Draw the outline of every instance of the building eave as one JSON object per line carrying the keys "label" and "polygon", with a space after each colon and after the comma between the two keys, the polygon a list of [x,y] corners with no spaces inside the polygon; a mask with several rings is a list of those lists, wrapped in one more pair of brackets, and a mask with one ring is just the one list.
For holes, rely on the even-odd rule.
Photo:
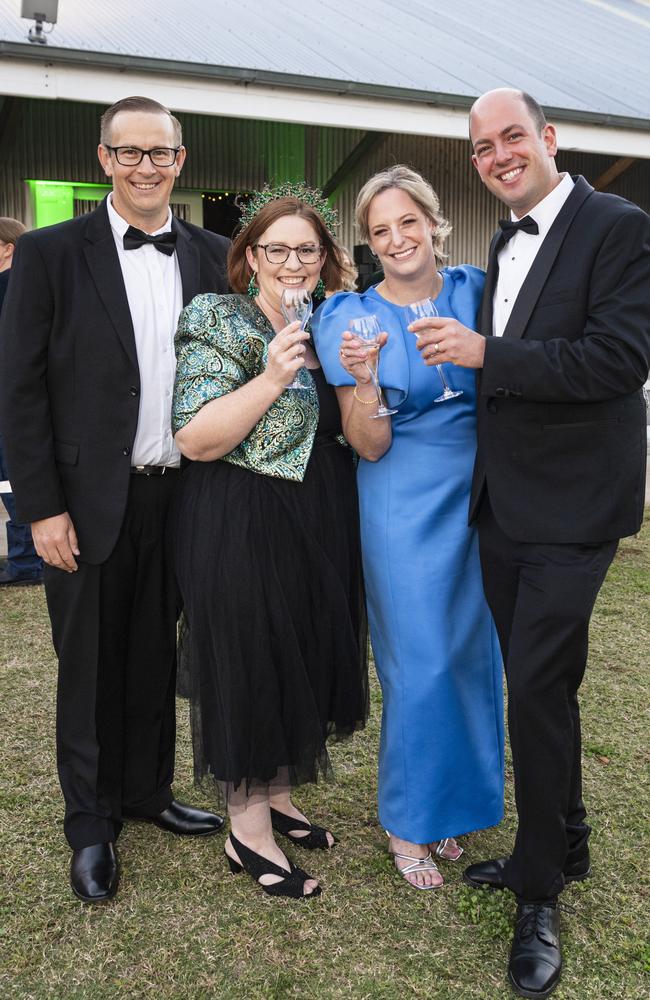
{"label": "building eave", "polygon": [[[60,48],[51,45],[41,46],[0,40],[0,56],[35,62],[43,65],[63,65],[101,69],[171,75],[229,82],[247,86],[275,87],[343,96],[372,98],[390,101],[428,105],[432,107],[466,111],[470,108],[475,98],[470,96],[308,76],[237,67],[187,62],[122,54]],[[544,108],[551,119],[558,121],[576,122],[604,127],[650,131],[650,118],[639,118],[548,106]]]}
{"label": "building eave", "polygon": [[[0,41],[0,95],[107,105],[132,94],[148,94],[177,113],[307,125],[321,127],[444,138],[468,142],[467,116],[473,99],[465,96],[417,91],[241,69],[46,47],[37,47]],[[559,148],[620,157],[650,160],[650,122],[594,114],[590,115],[559,109],[547,109],[550,119],[557,122]]]}

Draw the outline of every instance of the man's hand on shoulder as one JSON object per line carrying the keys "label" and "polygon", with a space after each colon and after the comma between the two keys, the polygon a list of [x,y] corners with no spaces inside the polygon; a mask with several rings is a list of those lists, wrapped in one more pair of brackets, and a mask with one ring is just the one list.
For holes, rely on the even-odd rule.
{"label": "man's hand on shoulder", "polygon": [[33,522],[31,528],[34,545],[39,556],[49,565],[71,573],[77,570],[76,556],[80,555],[75,529],[69,514],[64,513]]}
{"label": "man's hand on shoulder", "polygon": [[483,367],[485,351],[485,338],[452,318],[444,317],[427,317],[410,324],[409,329],[418,335],[417,347],[421,352],[425,363],[430,366],[450,362],[462,367],[477,369]]}

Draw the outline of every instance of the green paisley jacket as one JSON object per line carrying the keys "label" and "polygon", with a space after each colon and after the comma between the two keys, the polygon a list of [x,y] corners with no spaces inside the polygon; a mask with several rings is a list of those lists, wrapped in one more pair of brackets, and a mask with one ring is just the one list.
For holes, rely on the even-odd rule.
{"label": "green paisley jacket", "polygon": [[[224,295],[210,293],[199,295],[182,311],[175,339],[177,367],[172,410],[172,426],[174,434],[188,423],[207,402],[237,389],[262,372],[267,362],[268,344],[274,336],[273,328],[254,301],[242,295]],[[312,449],[319,416],[318,394],[312,377],[306,368],[301,368],[300,379],[304,388],[282,393],[239,445],[222,459],[255,472],[289,480],[302,481]]]}

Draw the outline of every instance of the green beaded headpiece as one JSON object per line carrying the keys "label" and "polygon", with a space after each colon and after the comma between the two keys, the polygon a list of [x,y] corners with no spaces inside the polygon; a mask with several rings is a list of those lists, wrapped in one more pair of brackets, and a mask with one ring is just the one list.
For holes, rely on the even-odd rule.
{"label": "green beaded headpiece", "polygon": [[241,227],[246,228],[257,214],[266,204],[284,197],[293,197],[312,207],[320,214],[330,235],[336,240],[336,231],[339,224],[337,211],[331,207],[320,191],[308,187],[304,182],[285,182],[274,187],[266,185],[260,191],[253,193],[249,200],[241,209]]}

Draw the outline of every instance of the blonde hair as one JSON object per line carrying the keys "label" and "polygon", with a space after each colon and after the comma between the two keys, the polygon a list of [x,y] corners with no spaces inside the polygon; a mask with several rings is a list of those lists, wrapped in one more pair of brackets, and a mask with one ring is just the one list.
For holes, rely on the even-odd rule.
{"label": "blonde hair", "polygon": [[400,164],[389,168],[376,174],[367,181],[358,194],[355,209],[355,219],[362,239],[366,242],[370,242],[368,219],[371,204],[375,197],[384,191],[395,188],[406,192],[434,226],[432,238],[434,252],[438,263],[442,263],[446,257],[444,250],[445,241],[452,231],[451,225],[441,213],[439,199],[432,187],[420,174],[408,167]]}
{"label": "blonde hair", "polygon": [[346,247],[339,245],[341,261],[340,277],[338,287],[329,289],[325,295],[328,297],[338,291],[356,291],[357,287],[358,274],[358,270],[349,252]]}

